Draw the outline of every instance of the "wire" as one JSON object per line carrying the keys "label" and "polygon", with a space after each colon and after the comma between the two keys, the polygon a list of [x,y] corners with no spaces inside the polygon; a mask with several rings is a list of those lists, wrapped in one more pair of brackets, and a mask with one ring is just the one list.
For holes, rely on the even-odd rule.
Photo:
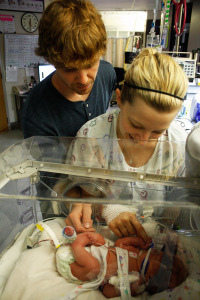
{"label": "wire", "polygon": [[44,239],[46,240],[41,240],[35,243],[32,248],[33,248],[38,244],[43,242],[50,241],[51,244],[54,245],[52,244],[53,240],[49,239]]}
{"label": "wire", "polygon": [[[178,3],[174,0],[172,0],[176,8],[175,11],[175,30],[177,35],[180,36],[183,32],[185,25],[186,22],[187,8],[186,0],[180,0],[180,2]],[[177,26],[178,20],[179,22],[180,12],[181,7],[182,3],[184,7],[184,15],[182,27],[181,26],[180,33]]]}
{"label": "wire", "polygon": [[194,230],[196,229],[193,227],[192,220],[192,210],[190,210],[190,225],[193,231]]}

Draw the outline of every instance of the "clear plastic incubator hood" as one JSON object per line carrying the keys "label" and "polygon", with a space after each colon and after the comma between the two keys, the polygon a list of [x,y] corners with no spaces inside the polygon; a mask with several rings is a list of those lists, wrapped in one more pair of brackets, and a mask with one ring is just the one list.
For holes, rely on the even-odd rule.
{"label": "clear plastic incubator hood", "polygon": [[[0,155],[0,300],[46,300],[75,299],[79,300],[112,298],[117,299],[175,299],[179,300],[200,299],[200,163],[192,160],[187,154],[185,143],[179,142],[158,142],[154,152],[148,162],[134,160],[132,153],[133,141],[123,140],[72,138],[46,137],[33,137],[11,147]],[[75,205],[92,207],[93,231],[80,234],[64,222]],[[138,221],[142,225],[149,238],[144,241],[141,237]],[[127,228],[126,217],[131,219],[132,229]],[[116,227],[122,231],[115,231]]]}

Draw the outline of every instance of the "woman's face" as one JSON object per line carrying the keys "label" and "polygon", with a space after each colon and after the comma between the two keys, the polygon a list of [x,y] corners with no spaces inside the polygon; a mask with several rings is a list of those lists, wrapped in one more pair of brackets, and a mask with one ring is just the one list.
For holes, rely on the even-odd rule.
{"label": "woman's face", "polygon": [[123,104],[121,102],[121,94],[118,90],[117,95],[118,106],[120,107],[120,113],[118,117],[117,132],[117,137],[121,139],[127,139],[132,140],[140,144],[146,144],[150,140],[156,140],[166,131],[177,114],[179,110],[179,108],[171,112],[160,112],[151,107],[145,103],[143,99],[139,97],[135,100],[133,105],[127,102]]}

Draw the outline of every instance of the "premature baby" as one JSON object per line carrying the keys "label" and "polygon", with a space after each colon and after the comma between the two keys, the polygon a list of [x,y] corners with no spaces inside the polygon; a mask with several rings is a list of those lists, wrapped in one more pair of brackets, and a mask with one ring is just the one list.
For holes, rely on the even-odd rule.
{"label": "premature baby", "polygon": [[[140,237],[125,237],[117,240],[112,248],[107,246],[104,238],[101,234],[93,232],[86,232],[78,235],[74,241],[70,244],[63,245],[58,248],[56,256],[58,272],[70,282],[75,282],[80,285],[68,294],[68,299],[74,299],[82,291],[100,288],[104,296],[108,298],[116,297],[123,293],[134,296],[146,290],[151,294],[170,288],[171,289],[181,284],[186,279],[187,273],[183,263],[177,256],[170,252],[168,247],[167,251],[159,251],[153,248],[151,242],[145,243]],[[68,225],[68,233],[70,236],[70,228]],[[164,252],[166,257],[164,261]]]}

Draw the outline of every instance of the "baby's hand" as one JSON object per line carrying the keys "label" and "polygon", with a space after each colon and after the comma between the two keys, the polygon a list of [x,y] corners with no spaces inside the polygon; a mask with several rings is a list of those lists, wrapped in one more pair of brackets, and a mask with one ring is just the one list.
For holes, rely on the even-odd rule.
{"label": "baby's hand", "polygon": [[153,244],[152,245],[152,240],[150,237],[149,240],[145,242],[142,240],[141,241],[139,247],[144,250],[149,249]]}

